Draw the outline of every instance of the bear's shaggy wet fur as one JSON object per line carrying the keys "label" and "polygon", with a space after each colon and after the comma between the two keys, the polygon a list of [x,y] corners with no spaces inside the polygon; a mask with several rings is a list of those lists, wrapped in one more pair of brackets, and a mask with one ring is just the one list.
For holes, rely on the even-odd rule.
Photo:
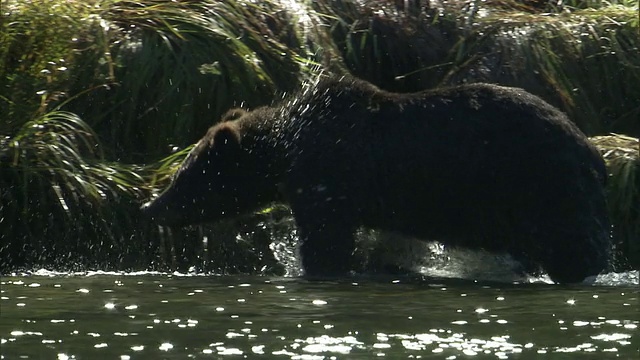
{"label": "bear's shaggy wet fur", "polygon": [[230,119],[213,126],[194,148],[177,173],[170,188],[143,209],[162,224],[185,225],[212,221],[253,211],[277,201],[291,206],[299,230],[301,258],[307,276],[346,274],[352,269],[354,233],[360,226],[395,232],[452,245],[508,253],[526,263],[540,264],[555,282],[577,282],[608,267],[610,240],[603,186],[607,174],[603,159],[580,130],[561,112],[539,98],[521,89],[485,84],[473,84],[406,94],[385,92],[366,82],[351,78],[333,78],[323,80],[280,105],[230,113]]}

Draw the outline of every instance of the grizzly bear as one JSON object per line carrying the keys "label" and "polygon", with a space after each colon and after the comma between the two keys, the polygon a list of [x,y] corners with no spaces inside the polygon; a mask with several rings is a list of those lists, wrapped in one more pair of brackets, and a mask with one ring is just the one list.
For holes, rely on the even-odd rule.
{"label": "grizzly bear", "polygon": [[159,223],[177,226],[209,222],[250,212],[277,202],[290,205],[298,228],[301,260],[305,273],[310,276],[347,274],[351,271],[355,232],[360,227],[394,232],[450,245],[510,254],[524,263],[540,265],[555,282],[578,282],[608,267],[610,240],[603,186],[606,176],[603,159],[581,131],[560,111],[537,97],[521,89],[487,84],[472,84],[405,94],[387,92],[361,80],[343,77],[325,79],[275,106],[259,108],[249,112],[234,110],[226,120],[210,128],[189,154],[166,191],[142,209]]}

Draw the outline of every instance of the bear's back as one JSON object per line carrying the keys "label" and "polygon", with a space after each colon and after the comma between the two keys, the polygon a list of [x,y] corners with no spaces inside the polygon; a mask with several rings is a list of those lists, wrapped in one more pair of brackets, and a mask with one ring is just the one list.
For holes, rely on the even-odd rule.
{"label": "bear's back", "polygon": [[410,233],[432,238],[442,236],[470,240],[470,232],[484,231],[485,224],[497,224],[511,211],[520,211],[519,217],[535,217],[544,210],[539,200],[547,196],[549,202],[566,195],[562,189],[575,187],[577,177],[589,177],[591,169],[603,168],[602,159],[596,154],[586,138],[561,112],[537,97],[519,89],[486,84],[476,84],[404,94],[389,93],[357,80],[343,79],[323,83],[300,102],[305,107],[291,110],[290,155],[293,175],[300,179],[312,178],[315,186],[330,189],[331,198],[346,198],[365,225]]}

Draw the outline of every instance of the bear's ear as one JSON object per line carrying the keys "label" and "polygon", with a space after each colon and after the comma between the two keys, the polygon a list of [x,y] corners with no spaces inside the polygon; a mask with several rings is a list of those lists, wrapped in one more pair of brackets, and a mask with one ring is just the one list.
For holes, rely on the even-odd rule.
{"label": "bear's ear", "polygon": [[221,122],[223,122],[232,121],[238,119],[247,113],[247,111],[241,108],[235,108],[228,110],[223,116],[222,114]]}
{"label": "bear's ear", "polygon": [[222,153],[226,151],[232,150],[240,148],[241,135],[237,127],[230,124],[225,123],[217,128],[213,136],[213,145],[217,152]]}

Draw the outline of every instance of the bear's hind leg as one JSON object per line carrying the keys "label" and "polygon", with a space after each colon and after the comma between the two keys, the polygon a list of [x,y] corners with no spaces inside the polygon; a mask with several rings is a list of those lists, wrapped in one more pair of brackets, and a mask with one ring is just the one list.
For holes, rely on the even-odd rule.
{"label": "bear's hind leg", "polygon": [[603,271],[609,270],[609,266],[611,246],[608,220],[603,197],[598,197],[592,201],[576,201],[577,205],[573,207],[566,206],[566,202],[557,204],[554,208],[558,212],[548,211],[539,223],[537,236],[540,246],[537,246],[534,255],[554,282],[567,283],[581,282],[587,277],[597,275]]}
{"label": "bear's hind leg", "polygon": [[608,238],[606,231],[590,233],[573,229],[568,229],[564,232],[550,236],[546,241],[555,245],[545,247],[540,256],[540,262],[543,268],[554,282],[565,283],[574,283],[581,282],[587,277],[597,275],[603,271],[608,269],[609,265],[610,248]]}
{"label": "bear's hind leg", "polygon": [[596,275],[609,269],[611,247],[609,222],[602,181],[599,176],[593,169],[598,164],[580,163],[570,155],[559,152],[556,158],[559,162],[554,175],[544,179],[542,170],[539,178],[531,180],[529,193],[524,192],[524,204],[529,204],[518,213],[521,223],[530,225],[523,228],[521,234],[528,240],[521,242],[534,261],[538,262],[548,274],[554,282],[565,283],[574,283],[581,282],[587,277]]}

